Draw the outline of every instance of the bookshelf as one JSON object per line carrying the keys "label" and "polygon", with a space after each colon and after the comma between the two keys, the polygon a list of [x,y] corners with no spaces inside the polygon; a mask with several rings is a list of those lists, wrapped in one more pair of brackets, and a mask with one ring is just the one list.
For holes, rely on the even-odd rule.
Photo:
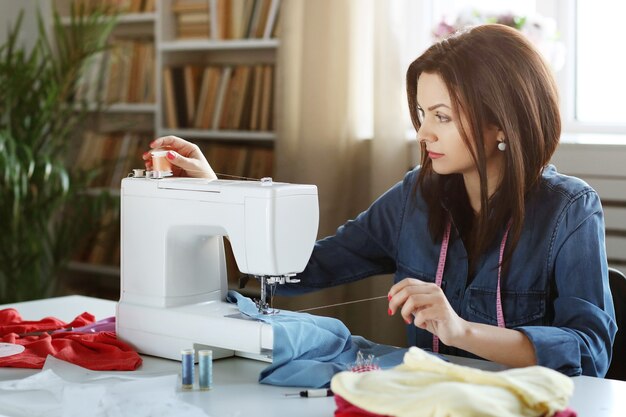
{"label": "bookshelf", "polygon": [[[169,135],[181,136],[198,144],[219,174],[252,178],[271,176],[273,171],[274,117],[275,64],[279,41],[280,0],[109,0],[110,4],[128,12],[120,14],[112,40],[114,53],[97,59],[95,64],[104,68],[104,81],[99,85],[85,79],[86,90],[80,99],[105,102],[104,107],[87,102],[87,110],[94,110],[94,120],[81,136],[81,149],[77,149],[76,164],[95,165],[106,162],[103,155],[117,155],[109,161],[109,171],[95,181],[94,186],[119,196],[119,181],[133,167],[142,167],[141,154],[152,138]],[[81,277],[98,275],[101,282],[107,276],[114,286],[119,282],[119,235],[119,220],[108,215],[103,218],[101,231],[86,244],[83,254],[70,263],[70,271]],[[55,0],[56,7],[63,16],[69,14],[71,0]],[[139,83],[153,83],[153,92],[144,87],[136,88]],[[95,0],[81,0],[85,3],[103,3]],[[233,267],[232,258],[229,262],[229,277]],[[206,93],[212,89],[211,99]]]}

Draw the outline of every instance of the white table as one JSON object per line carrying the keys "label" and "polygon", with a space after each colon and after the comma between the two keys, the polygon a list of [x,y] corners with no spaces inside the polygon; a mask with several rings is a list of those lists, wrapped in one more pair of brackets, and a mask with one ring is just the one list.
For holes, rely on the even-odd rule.
{"label": "white table", "polygon": [[[205,410],[208,415],[213,417],[238,416],[272,417],[293,416],[332,416],[335,408],[333,398],[314,398],[286,397],[284,393],[295,393],[298,389],[263,385],[257,383],[259,373],[268,364],[238,357],[213,361],[213,390],[205,392],[196,390],[180,393],[180,398]],[[575,390],[570,406],[582,417],[626,416],[626,382],[581,376],[573,378]],[[37,320],[47,316],[53,316],[65,321],[70,321],[76,316],[85,311],[94,314],[98,320],[115,314],[115,302],[82,296],[69,296],[56,298],[5,305],[0,308],[12,307],[17,309],[25,320]],[[143,356],[144,363],[135,373],[149,374],[180,373],[180,362],[146,356]],[[28,369],[0,368],[0,380],[23,378],[38,372]],[[453,362],[485,369],[496,369],[497,365],[482,361],[454,357]]]}

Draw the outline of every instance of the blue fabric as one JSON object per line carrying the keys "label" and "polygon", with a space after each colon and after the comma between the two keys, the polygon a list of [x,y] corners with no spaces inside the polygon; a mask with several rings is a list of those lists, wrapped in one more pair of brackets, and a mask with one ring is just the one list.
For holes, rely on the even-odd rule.
{"label": "blue fabric", "polygon": [[356,360],[357,352],[361,351],[366,357],[371,353],[376,359],[376,364],[384,369],[401,364],[407,349],[376,344],[358,336],[352,336],[344,324],[337,319],[296,312],[283,311],[275,315],[260,314],[254,302],[234,291],[229,291],[227,300],[232,303],[236,303],[240,311],[247,316],[263,321],[272,325],[274,335],[273,350],[273,363],[262,371],[258,382],[272,385],[316,388],[329,387],[330,381],[335,373],[347,370]]}
{"label": "blue fabric", "polygon": [[[559,174],[552,165],[544,169],[540,183],[526,198],[526,214],[520,240],[512,256],[509,271],[502,276],[502,303],[506,326],[524,332],[533,344],[539,364],[571,376],[578,375],[604,376],[609,366],[616,327],[613,304],[608,283],[608,268],[606,256],[603,212],[598,194],[582,180]],[[278,287],[279,294],[295,294],[350,282],[374,275],[395,273],[395,283],[409,276],[434,283],[441,242],[434,243],[428,231],[428,211],[419,188],[414,192],[420,168],[416,168],[357,217],[340,227],[335,235],[317,242],[307,268],[297,276],[302,282]],[[442,288],[450,304],[459,316],[471,322],[497,325],[496,302],[497,270],[500,246],[496,244],[477,261],[474,279],[468,283],[467,252],[458,231],[453,226],[443,280]],[[424,348],[432,346],[432,334],[411,324],[407,329],[409,344]],[[440,353],[472,357],[471,353],[441,345]],[[501,234],[495,238],[497,242],[502,241],[503,225]]]}

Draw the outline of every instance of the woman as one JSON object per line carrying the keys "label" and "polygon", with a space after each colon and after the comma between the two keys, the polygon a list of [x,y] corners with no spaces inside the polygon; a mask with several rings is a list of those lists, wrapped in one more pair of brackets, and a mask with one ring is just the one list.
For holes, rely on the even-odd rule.
{"label": "woman", "polygon": [[[483,25],[457,34],[432,46],[410,65],[407,74],[408,104],[422,152],[422,163],[357,217],[340,227],[335,235],[318,241],[298,288],[288,290],[295,293],[355,281],[369,276],[394,272],[396,282],[389,291],[389,315],[400,314],[407,324],[409,344],[451,355],[476,356],[510,366],[543,365],[570,375],[604,376],[608,368],[616,327],[608,280],[603,215],[598,194],[581,180],[559,174],[549,162],[560,138],[560,119],[555,81],[537,51],[518,31],[501,25]],[[197,147],[176,137],[158,138],[151,147],[171,146],[170,161],[193,176],[216,177]]]}

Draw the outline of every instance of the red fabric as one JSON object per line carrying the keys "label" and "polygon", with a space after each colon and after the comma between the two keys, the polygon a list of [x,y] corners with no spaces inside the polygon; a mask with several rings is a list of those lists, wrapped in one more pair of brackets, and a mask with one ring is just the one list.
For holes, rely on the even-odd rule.
{"label": "red fabric", "polygon": [[0,336],[4,336],[11,333],[15,333],[19,334],[40,331],[49,331],[71,327],[80,327],[95,322],[95,317],[89,313],[85,312],[78,316],[71,323],[66,323],[58,319],[51,317],[47,317],[37,321],[24,321],[16,309],[9,308],[0,310]]}
{"label": "red fabric", "polygon": [[25,351],[16,355],[0,358],[0,367],[42,368],[47,356],[51,355],[57,358],[92,370],[134,370],[143,363],[141,357],[127,344],[117,339],[114,332],[79,333],[75,332],[64,332],[52,334],[44,334],[20,337],[16,330],[20,333],[27,333],[41,331],[49,331],[71,327],[78,327],[94,322],[94,316],[88,313],[83,313],[70,323],[65,323],[55,318],[48,317],[38,321],[22,321],[18,312],[13,309],[0,310],[0,342],[19,344],[25,346]]}
{"label": "red fabric", "polygon": [[344,399],[335,393],[334,397],[337,408],[334,414],[335,417],[390,417],[388,416],[384,416],[377,414],[372,413],[362,409],[356,406]]}
{"label": "red fabric", "polygon": [[[335,394],[335,401],[337,408],[334,414],[335,417],[391,417],[372,413],[362,409],[356,406],[344,399],[339,395]],[[566,408],[565,410],[555,413],[552,417],[577,417],[576,412],[570,408]]]}
{"label": "red fabric", "polygon": [[555,413],[553,417],[577,417],[577,413],[572,409],[571,408],[567,408],[559,412]]}

